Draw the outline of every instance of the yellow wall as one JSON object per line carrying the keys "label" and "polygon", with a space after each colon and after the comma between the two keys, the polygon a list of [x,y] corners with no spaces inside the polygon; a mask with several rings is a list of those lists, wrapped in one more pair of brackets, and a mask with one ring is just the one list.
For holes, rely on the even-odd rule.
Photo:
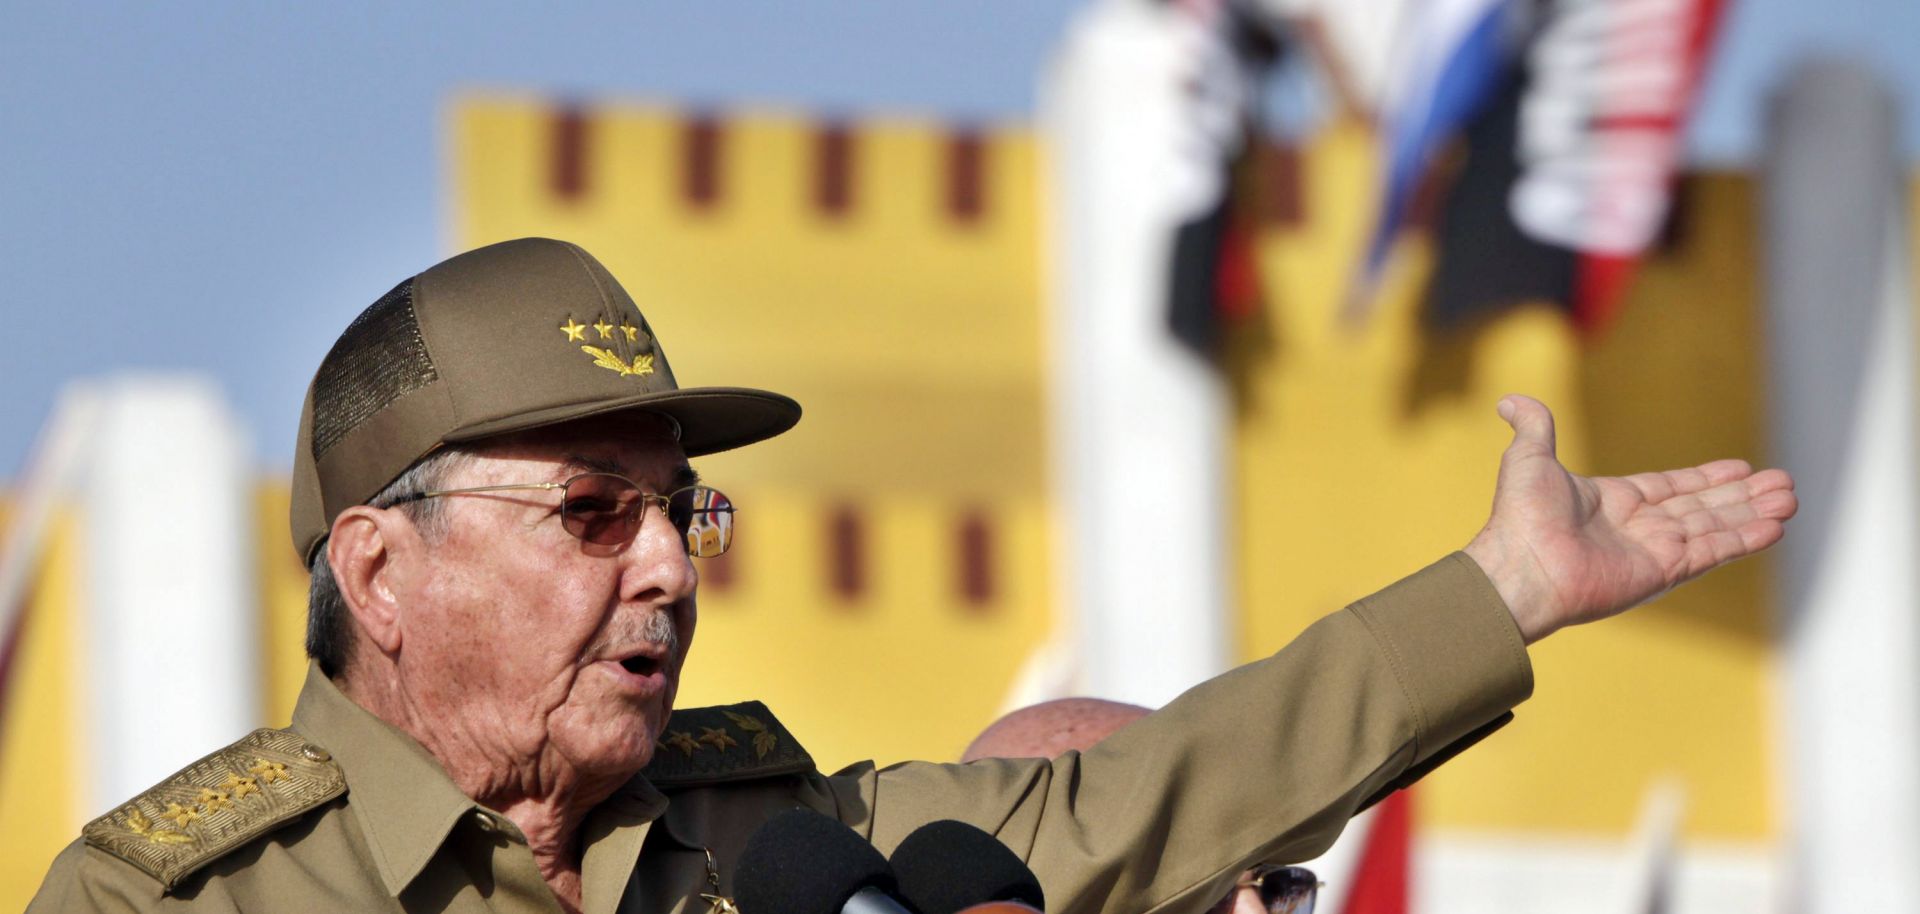
{"label": "yellow wall", "polygon": [[77,616],[80,559],[76,524],[69,516],[54,521],[25,606],[26,616],[6,687],[4,719],[0,719],[0,837],[0,910],[23,910],[56,853],[77,836],[90,798],[83,796],[86,775],[84,737],[79,711],[86,698],[79,690],[85,679],[76,669],[82,638]]}

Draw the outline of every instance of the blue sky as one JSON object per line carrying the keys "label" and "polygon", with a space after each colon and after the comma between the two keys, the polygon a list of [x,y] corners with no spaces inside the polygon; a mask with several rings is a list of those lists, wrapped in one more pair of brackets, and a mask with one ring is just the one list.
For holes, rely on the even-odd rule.
{"label": "blue sky", "polygon": [[[407,3],[336,0],[323,4],[268,4],[210,0],[189,6],[131,3],[58,4],[15,0],[0,23],[0,385],[0,479],[17,472],[58,390],[73,378],[127,370],[206,371],[220,380],[252,433],[262,469],[286,466],[303,388],[331,340],[368,301],[445,255],[444,107],[456,91],[485,88],[580,97],[791,106],[844,113],[915,112],[967,117],[1018,118],[1031,113],[1034,77],[1078,2],[1047,0],[744,2]],[[1696,159],[1733,164],[1753,157],[1764,93],[1801,55],[1826,52],[1868,61],[1901,93],[1907,151],[1920,148],[1920,4],[1913,0],[1735,0],[1691,142]]]}

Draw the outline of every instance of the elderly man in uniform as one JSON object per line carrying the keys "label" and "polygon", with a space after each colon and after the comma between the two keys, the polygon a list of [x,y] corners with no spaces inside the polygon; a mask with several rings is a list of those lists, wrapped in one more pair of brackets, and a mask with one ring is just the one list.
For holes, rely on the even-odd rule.
{"label": "elderly man in uniform", "polygon": [[1516,434],[1502,461],[1491,520],[1465,549],[1315,624],[1281,652],[1205,683],[1083,755],[819,772],[794,737],[760,704],[675,711],[672,702],[696,625],[694,558],[727,548],[733,506],[697,478],[687,458],[756,442],[792,427],[800,407],[778,394],[734,388],[679,388],[657,338],[632,300],[598,262],[573,244],[529,238],[467,252],[402,283],[352,322],[321,364],[307,397],[296,458],[292,536],[313,570],[308,675],[289,729],[256,731],[106,812],[57,858],[31,911],[237,910],[702,912],[729,908],[735,860],[747,838],[769,816],[799,805],[834,816],[886,851],[927,820],[956,818],[987,828],[1030,863],[1059,912],[1204,912],[1251,862],[1312,858],[1330,843],[1356,809],[1417,777],[1503,723],[1532,686],[1525,645],[1564,626],[1609,616],[1777,540],[1796,505],[1786,474],[1731,461],[1620,479],[1582,479],[1556,463],[1550,414],[1538,402],[1510,396],[1498,407]]}

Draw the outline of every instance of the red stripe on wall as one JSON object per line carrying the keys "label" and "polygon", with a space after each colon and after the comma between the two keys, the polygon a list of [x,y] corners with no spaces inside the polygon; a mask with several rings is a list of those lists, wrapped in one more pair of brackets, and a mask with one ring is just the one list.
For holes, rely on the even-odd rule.
{"label": "red stripe on wall", "polygon": [[956,529],[956,588],[962,601],[972,608],[984,610],[994,598],[996,588],[993,572],[993,531],[984,513],[977,510],[970,510],[961,517]]}
{"label": "red stripe on wall", "polygon": [[864,592],[866,585],[865,539],[864,520],[855,508],[840,505],[828,517],[827,530],[828,585],[836,596],[849,601],[859,598]]}
{"label": "red stripe on wall", "polygon": [[856,154],[854,135],[845,124],[835,122],[822,125],[817,131],[814,144],[815,206],[824,214],[836,217],[844,215],[853,207],[853,172]]}
{"label": "red stripe on wall", "polygon": [[683,122],[681,133],[681,194],[686,203],[697,209],[710,208],[719,202],[722,194],[722,169],[725,141],[723,124],[711,115],[694,115]]}
{"label": "red stripe on wall", "polygon": [[576,106],[566,106],[556,110],[550,121],[549,166],[549,188],[554,195],[565,202],[579,199],[586,191],[586,160],[590,138],[590,117]]}
{"label": "red stripe on wall", "polygon": [[962,223],[977,223],[984,214],[985,204],[984,196],[987,147],[984,140],[977,130],[964,128],[955,131],[948,136],[946,151],[946,203],[949,216]]}

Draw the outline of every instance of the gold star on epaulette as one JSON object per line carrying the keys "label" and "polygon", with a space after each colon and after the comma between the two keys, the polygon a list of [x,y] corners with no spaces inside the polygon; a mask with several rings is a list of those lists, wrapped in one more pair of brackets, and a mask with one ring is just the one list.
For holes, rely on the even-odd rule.
{"label": "gold star on epaulette", "polygon": [[699,744],[687,731],[670,731],[667,737],[661,742],[665,745],[680,749],[684,753],[689,756],[700,748]]}
{"label": "gold star on epaulette", "polygon": [[206,788],[200,788],[197,798],[197,804],[208,813],[232,806],[230,796],[227,792]]}
{"label": "gold star on epaulette", "polygon": [[598,332],[600,340],[609,340],[613,338],[614,325],[604,319],[591,326]]}
{"label": "gold star on epaulette", "polygon": [[108,852],[149,875],[168,891],[199,868],[346,793],[345,777],[326,751],[287,730],[259,729],[231,745],[202,758],[139,795],[88,823],[81,831],[88,846]]}
{"label": "gold star on epaulette", "polygon": [[586,325],[581,324],[569,317],[568,322],[559,328],[566,334],[568,341],[575,341],[584,342],[584,332]]}
{"label": "gold star on epaulette", "polygon": [[235,800],[243,798],[250,794],[256,794],[260,792],[256,779],[252,777],[243,777],[237,774],[230,774],[221,786],[225,788]]}
{"label": "gold star on epaulette", "polygon": [[176,802],[169,802],[161,816],[174,820],[178,826],[183,828],[196,819],[200,818],[200,813],[195,809],[184,807]]}
{"label": "gold star on epaulette", "polygon": [[737,741],[722,728],[704,728],[699,742],[711,744],[717,749],[724,750],[730,746],[738,745]]}

